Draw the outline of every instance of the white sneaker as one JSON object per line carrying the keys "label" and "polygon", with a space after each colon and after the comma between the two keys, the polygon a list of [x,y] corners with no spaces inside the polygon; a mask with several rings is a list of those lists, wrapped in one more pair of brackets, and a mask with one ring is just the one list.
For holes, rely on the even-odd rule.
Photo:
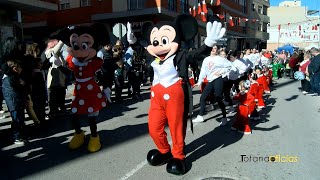
{"label": "white sneaker", "polygon": [[1,114],[5,113],[5,111],[3,110],[1,110],[0,113]]}
{"label": "white sneaker", "polygon": [[237,110],[233,107],[230,107],[227,112],[230,114],[231,113],[233,113]]}
{"label": "white sneaker", "polygon": [[249,135],[253,133],[252,132],[248,132],[238,131],[240,133],[245,135]]}
{"label": "white sneaker", "polygon": [[215,109],[213,104],[209,104],[206,108],[206,111],[211,111]]}
{"label": "white sneaker", "polygon": [[222,118],[220,123],[219,126],[226,126],[228,122],[228,119],[226,118]]}
{"label": "white sneaker", "polygon": [[309,93],[305,91],[301,92],[305,95]]}
{"label": "white sneaker", "polygon": [[204,122],[204,120],[203,116],[197,115],[196,119],[193,119],[192,122],[197,123]]}

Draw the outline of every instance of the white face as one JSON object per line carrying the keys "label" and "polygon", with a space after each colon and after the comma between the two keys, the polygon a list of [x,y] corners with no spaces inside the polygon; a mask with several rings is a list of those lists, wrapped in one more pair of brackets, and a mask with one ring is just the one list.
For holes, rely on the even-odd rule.
{"label": "white face", "polygon": [[150,34],[150,39],[151,43],[152,44],[147,47],[147,51],[152,55],[159,58],[164,61],[165,60],[172,55],[178,50],[178,43],[174,42],[174,40],[176,36],[176,31],[173,27],[168,25],[164,25],[159,29],[156,27],[153,28]]}

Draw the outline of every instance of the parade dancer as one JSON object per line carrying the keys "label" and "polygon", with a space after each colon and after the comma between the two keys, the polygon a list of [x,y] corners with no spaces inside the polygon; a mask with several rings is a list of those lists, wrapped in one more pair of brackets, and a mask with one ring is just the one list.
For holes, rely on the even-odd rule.
{"label": "parade dancer", "polygon": [[65,33],[70,34],[68,41],[69,41],[67,51],[69,54],[66,59],[67,67],[73,71],[76,80],[73,97],[73,100],[71,104],[72,118],[72,123],[75,130],[74,135],[69,144],[69,148],[73,150],[79,148],[84,144],[85,136],[84,132],[81,128],[80,121],[80,115],[87,115],[91,133],[90,139],[87,148],[88,152],[95,152],[101,149],[100,139],[97,130],[97,125],[96,120],[99,114],[99,111],[106,106],[106,98],[102,92],[98,84],[95,80],[96,73],[100,70],[103,63],[102,59],[97,57],[97,51],[99,46],[109,40],[105,36],[106,32],[104,26],[99,24],[94,24],[91,26],[77,26],[69,28]]}
{"label": "parade dancer", "polygon": [[[194,38],[198,31],[198,24],[195,18],[187,14],[183,14],[176,17],[175,22],[160,22],[154,25],[150,23],[143,25],[142,34],[148,39],[149,43],[146,50],[155,58],[151,65],[154,70],[154,77],[151,89],[151,105],[149,111],[148,125],[149,129],[149,133],[158,149],[150,150],[147,156],[148,163],[153,166],[158,166],[167,163],[166,169],[168,173],[179,175],[186,173],[186,166],[184,149],[185,145],[186,123],[188,115],[190,115],[189,106],[192,102],[190,100],[191,88],[189,84],[188,71],[189,64],[194,64],[197,58],[202,54],[209,54],[211,49],[218,39],[223,37],[226,28],[221,28],[223,24],[216,22],[207,22],[207,36],[204,43],[200,48],[190,52],[184,51],[180,49],[181,45],[181,41],[187,41]],[[167,123],[168,123],[172,139],[172,148],[168,142],[167,135],[164,129]],[[131,29],[131,25],[128,23],[128,41],[135,39]]]}
{"label": "parade dancer", "polygon": [[260,66],[256,66],[255,69],[255,73],[256,73],[258,78],[257,81],[259,85],[258,96],[258,108],[260,109],[265,108],[265,102],[264,104],[263,94],[265,93],[269,94],[270,93],[270,89],[269,89],[266,76],[262,73],[262,68]]}
{"label": "parade dancer", "polygon": [[254,96],[249,93],[248,90],[250,87],[250,81],[248,80],[244,81],[242,81],[239,83],[239,87],[240,91],[237,95],[232,98],[235,100],[239,100],[239,103],[236,116],[236,119],[234,123],[231,128],[231,130],[238,130],[238,132],[245,134],[251,134],[251,129],[249,123],[249,118],[251,107],[255,106],[254,97]]}

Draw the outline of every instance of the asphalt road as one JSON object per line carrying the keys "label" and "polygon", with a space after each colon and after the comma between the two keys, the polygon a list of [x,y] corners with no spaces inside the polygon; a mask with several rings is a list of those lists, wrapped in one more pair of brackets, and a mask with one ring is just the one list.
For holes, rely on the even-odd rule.
{"label": "asphalt road", "polygon": [[[192,180],[197,179],[273,179],[277,180],[284,179],[306,179],[311,180],[320,178],[320,156],[319,152],[320,144],[320,111],[320,97],[314,97],[303,95],[298,89],[300,82],[284,79],[279,79],[266,103],[268,107],[260,112],[262,120],[257,122],[251,122],[253,133],[249,136],[230,131],[234,113],[228,114],[231,119],[227,127],[218,127],[219,120],[222,116],[218,107],[205,115],[206,123],[195,124],[194,135],[188,130],[186,140],[186,148],[188,167],[188,173],[182,176],[169,175],[166,171],[166,166],[154,167],[148,165],[146,159],[147,152],[155,147],[148,133],[147,116],[149,105],[149,87],[142,87],[145,101],[124,100],[124,104],[112,104],[102,111],[99,117],[98,128],[103,147],[100,151],[92,154],[88,153],[85,146],[75,151],[69,151],[67,146],[73,133],[70,123],[70,116],[64,116],[51,120],[42,131],[29,127],[32,138],[26,146],[10,145],[7,140],[10,126],[10,117],[0,121],[0,179],[60,179],[106,179],[110,180],[117,179],[149,180],[178,179]],[[198,104],[200,95],[198,90],[194,90],[195,115],[199,113]],[[84,118],[82,122],[88,135],[90,131]],[[266,162],[265,159],[272,156],[273,160],[286,162]],[[29,120],[27,124],[33,124]]]}

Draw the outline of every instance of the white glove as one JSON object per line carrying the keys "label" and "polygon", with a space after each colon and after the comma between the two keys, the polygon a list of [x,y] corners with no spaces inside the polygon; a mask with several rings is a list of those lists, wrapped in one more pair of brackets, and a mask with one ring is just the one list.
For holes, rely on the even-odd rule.
{"label": "white glove", "polygon": [[212,47],[217,43],[216,41],[222,38],[224,35],[226,31],[226,29],[224,28],[222,28],[222,24],[215,21],[213,23],[209,22],[207,23],[206,28],[207,36],[204,42],[208,47]]}
{"label": "white glove", "polygon": [[47,59],[48,57],[48,59],[52,57],[53,54],[58,54],[62,48],[64,44],[62,41],[59,41],[54,47],[46,50],[45,53]]}
{"label": "white glove", "polygon": [[201,87],[202,83],[203,82],[196,82],[198,83],[194,84],[193,88],[196,87]]}
{"label": "white glove", "polygon": [[105,90],[104,88],[104,93],[109,103],[112,103],[111,98],[111,90],[108,86]]}
{"label": "white glove", "polygon": [[54,65],[58,66],[58,67],[62,65],[62,63],[60,59],[55,55],[52,55],[50,59],[49,58],[49,62],[54,64]]}
{"label": "white glove", "polygon": [[127,40],[129,44],[133,44],[136,43],[137,39],[133,33],[132,28],[130,23],[128,21],[127,26]]}

